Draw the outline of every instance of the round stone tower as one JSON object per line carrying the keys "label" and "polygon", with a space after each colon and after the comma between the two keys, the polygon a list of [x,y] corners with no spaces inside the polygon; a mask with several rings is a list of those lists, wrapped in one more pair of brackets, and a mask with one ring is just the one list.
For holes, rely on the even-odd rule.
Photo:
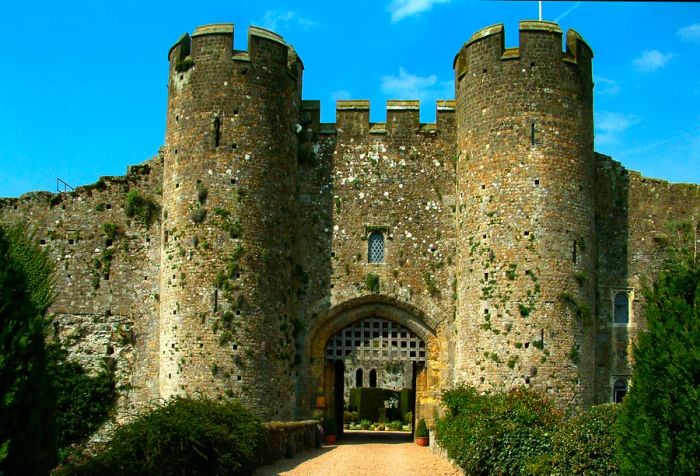
{"label": "round stone tower", "polygon": [[594,372],[593,329],[595,276],[594,269],[594,188],[591,49],[574,30],[566,34],[566,50],[562,52],[562,32],[557,24],[540,21],[520,22],[519,48],[504,48],[504,27],[498,24],[479,31],[466,42],[455,59],[458,166],[458,268],[457,355],[455,377],[484,389],[525,385],[548,392],[562,405],[592,404]]}
{"label": "round stone tower", "polygon": [[294,347],[291,287],[295,184],[302,64],[292,48],[273,32],[251,27],[248,32],[248,52],[233,50],[233,24],[215,24],[198,27],[191,37],[185,33],[169,52],[169,85],[163,191],[163,232],[161,265],[160,372],[160,396],[201,393],[215,398],[237,397],[266,420],[291,418],[294,400]]}

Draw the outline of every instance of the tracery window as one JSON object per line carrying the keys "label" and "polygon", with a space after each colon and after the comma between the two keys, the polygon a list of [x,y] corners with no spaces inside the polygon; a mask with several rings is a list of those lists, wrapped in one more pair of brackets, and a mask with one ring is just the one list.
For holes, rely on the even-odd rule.
{"label": "tracery window", "polygon": [[369,235],[368,242],[368,263],[384,263],[384,234],[378,231],[374,231]]}
{"label": "tracery window", "polygon": [[377,373],[375,369],[371,369],[369,375],[369,387],[374,388],[377,386]]}
{"label": "tracery window", "polygon": [[355,386],[358,388],[364,387],[363,386],[363,370],[360,368],[358,368],[356,372],[356,382]]}

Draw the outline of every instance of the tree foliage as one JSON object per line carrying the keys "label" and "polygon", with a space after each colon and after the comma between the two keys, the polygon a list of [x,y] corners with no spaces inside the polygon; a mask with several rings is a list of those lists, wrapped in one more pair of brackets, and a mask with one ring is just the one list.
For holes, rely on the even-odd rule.
{"label": "tree foliage", "polygon": [[46,346],[46,333],[50,320],[46,313],[53,299],[53,265],[46,252],[38,246],[32,236],[20,225],[0,226],[0,470],[9,475],[44,474],[55,465],[58,453],[94,432],[105,419],[114,402],[114,383],[112,374],[105,370],[94,376],[88,375],[81,366],[68,360],[67,352],[57,342]]}
{"label": "tree foliage", "polygon": [[561,475],[612,476],[619,472],[615,439],[613,430],[620,408],[619,404],[604,404],[594,406],[587,410],[580,413],[565,421],[554,434],[552,440],[552,451],[543,458],[542,465],[538,474]]}
{"label": "tree foliage", "polygon": [[200,399],[176,397],[119,428],[105,450],[81,463],[67,465],[58,473],[66,475],[172,475],[177,474],[200,475],[238,475],[251,474],[258,462],[258,453],[263,436],[263,429],[259,420],[237,402],[218,402],[204,398]]}
{"label": "tree foliage", "polygon": [[107,418],[116,401],[114,376],[112,372],[104,368],[95,375],[89,375],[82,366],[68,359],[68,352],[58,344],[54,343],[48,346],[49,359],[48,366],[48,371],[55,390],[56,412],[55,420],[56,432],[56,445],[58,449],[60,458],[64,457],[73,443],[80,442],[96,431]]}
{"label": "tree foliage", "polygon": [[445,417],[438,420],[436,427],[436,439],[447,451],[448,455],[469,475],[508,475],[528,474],[530,465],[551,448],[551,435],[562,416],[543,395],[522,387],[506,392],[491,394],[480,394],[472,387],[461,387],[444,393],[441,399],[447,410]]}
{"label": "tree foliage", "polygon": [[700,321],[698,314],[700,299],[700,269],[697,250],[700,229],[697,225],[676,224],[665,241],[667,260],[653,285],[643,291],[646,304],[646,331],[641,332],[633,352],[634,362],[632,384],[616,427],[621,460],[620,465],[623,474],[660,475],[700,474],[700,361]]}
{"label": "tree foliage", "polygon": [[47,356],[44,344],[44,334],[48,322],[46,311],[52,300],[52,265],[45,252],[39,248],[20,225],[4,228],[0,226],[0,470],[4,470],[6,474],[34,474],[47,471],[55,460],[55,444],[53,426],[54,407],[52,387],[47,371]]}

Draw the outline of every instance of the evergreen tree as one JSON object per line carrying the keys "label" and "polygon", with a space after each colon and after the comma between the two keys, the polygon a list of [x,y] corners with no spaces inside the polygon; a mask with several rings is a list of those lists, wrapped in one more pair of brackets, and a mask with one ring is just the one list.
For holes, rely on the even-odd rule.
{"label": "evergreen tree", "polygon": [[700,320],[698,314],[700,299],[700,270],[697,249],[700,226],[675,225],[673,240],[667,244],[668,259],[652,287],[645,290],[647,329],[640,334],[634,349],[634,365],[631,388],[625,399],[617,427],[617,437],[621,460],[622,474],[647,475],[700,475]]}
{"label": "evergreen tree", "polygon": [[53,427],[54,415],[52,388],[47,375],[47,357],[44,342],[44,335],[47,324],[46,311],[52,300],[51,282],[52,268],[46,254],[25,234],[23,227],[16,226],[7,228],[0,227],[0,469],[9,475],[46,473],[55,460],[55,448]]}

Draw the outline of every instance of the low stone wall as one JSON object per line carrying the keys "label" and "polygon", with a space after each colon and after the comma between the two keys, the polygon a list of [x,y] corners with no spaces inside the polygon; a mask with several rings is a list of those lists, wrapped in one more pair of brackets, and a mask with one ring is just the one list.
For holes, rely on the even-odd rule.
{"label": "low stone wall", "polygon": [[290,458],[299,453],[313,448],[317,448],[321,446],[321,436],[318,427],[318,421],[314,420],[306,420],[308,421],[286,422],[270,422],[264,424],[265,432],[265,437],[264,442],[261,448],[260,456],[262,465],[269,464],[283,458]]}

